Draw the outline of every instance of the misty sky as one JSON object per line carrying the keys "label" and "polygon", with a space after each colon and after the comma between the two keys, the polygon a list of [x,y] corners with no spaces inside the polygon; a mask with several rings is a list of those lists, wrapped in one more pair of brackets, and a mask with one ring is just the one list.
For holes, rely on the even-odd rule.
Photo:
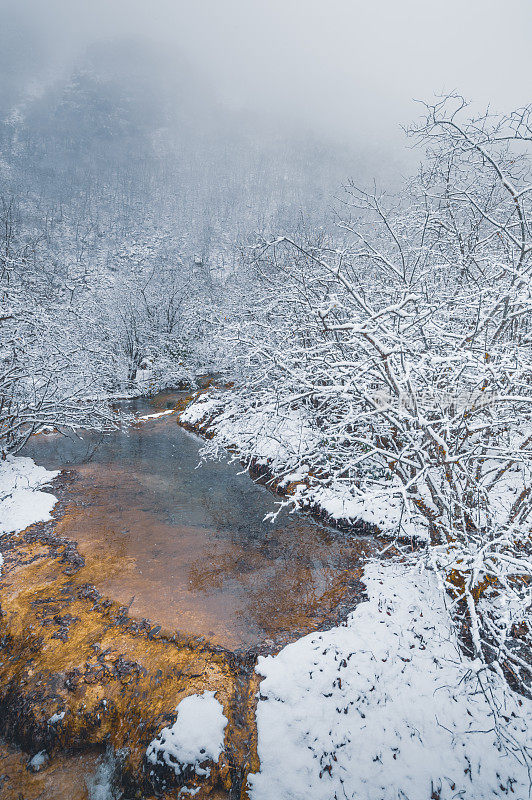
{"label": "misty sky", "polygon": [[0,0],[1,19],[9,36],[25,29],[45,52],[50,65],[65,63],[88,44],[103,39],[144,37],[170,46],[206,75],[220,101],[241,109],[260,110],[309,130],[351,142],[368,141],[378,145],[399,145],[399,126],[413,119],[418,112],[412,98],[427,98],[440,91],[456,89],[480,103],[502,111],[532,100],[532,0],[343,0],[101,0]]}

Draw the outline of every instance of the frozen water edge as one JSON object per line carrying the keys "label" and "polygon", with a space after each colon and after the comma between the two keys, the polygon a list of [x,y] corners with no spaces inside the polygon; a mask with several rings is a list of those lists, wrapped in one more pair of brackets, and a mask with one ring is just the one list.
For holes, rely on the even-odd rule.
{"label": "frozen water edge", "polygon": [[508,797],[523,800],[530,797],[531,734],[532,702],[512,692],[504,681],[462,655],[445,604],[445,598],[432,574],[413,564],[394,563],[370,563],[364,574],[370,601],[360,604],[343,626],[322,633],[309,635],[283,649],[277,656],[260,657],[256,670],[262,676],[257,714],[260,773],[250,776],[251,800],[424,800],[432,796],[439,800]]}

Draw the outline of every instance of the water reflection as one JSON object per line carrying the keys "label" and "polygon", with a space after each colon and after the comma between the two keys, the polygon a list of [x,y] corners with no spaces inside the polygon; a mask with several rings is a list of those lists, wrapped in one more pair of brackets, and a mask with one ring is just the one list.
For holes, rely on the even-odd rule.
{"label": "water reflection", "polygon": [[[301,516],[282,513],[273,524],[262,520],[275,506],[275,496],[255,484],[235,466],[222,463],[199,464],[199,439],[181,429],[171,415],[107,435],[84,434],[82,438],[53,435],[35,437],[26,452],[49,468],[69,467],[75,470],[71,504],[59,525],[59,533],[78,542],[99,591],[130,607],[130,614],[149,618],[169,629],[203,636],[228,647],[249,647],[265,642],[282,643],[319,627],[340,605],[353,599],[353,587],[365,556],[373,549],[372,539],[351,540]],[[146,413],[175,405],[176,395],[163,394],[151,401],[134,401],[134,410]]]}

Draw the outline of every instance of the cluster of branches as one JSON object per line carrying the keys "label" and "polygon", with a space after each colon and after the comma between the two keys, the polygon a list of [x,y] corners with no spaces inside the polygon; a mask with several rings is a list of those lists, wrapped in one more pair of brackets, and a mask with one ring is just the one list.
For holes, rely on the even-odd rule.
{"label": "cluster of branches", "polygon": [[[454,598],[456,612],[467,618],[471,649],[477,658],[509,673],[522,686],[530,683],[530,661],[521,645],[530,628],[530,502],[532,455],[532,295],[531,176],[532,105],[506,116],[472,116],[460,96],[448,96],[426,106],[423,120],[407,133],[427,150],[424,165],[399,198],[392,199],[348,185],[345,204],[338,217],[339,238],[314,240],[310,236],[263,241],[254,253],[254,268],[260,272],[262,291],[253,314],[241,314],[236,333],[244,366],[242,403],[259,403],[275,393],[278,411],[299,406],[320,434],[298,456],[311,481],[346,486],[355,494],[372,484],[386,485],[402,506],[399,537],[423,528],[430,533],[429,557]],[[490,594],[494,600],[484,614],[482,602]]]}
{"label": "cluster of branches", "polygon": [[30,236],[21,235],[20,209],[14,198],[2,198],[0,210],[1,232],[0,273],[0,458],[20,450],[32,434],[44,426],[93,427],[103,429],[113,427],[115,417],[104,403],[91,396],[93,365],[104,357],[96,334],[97,326],[83,303],[74,302],[77,287],[76,282],[66,280],[53,266],[42,262],[40,248],[41,233]]}

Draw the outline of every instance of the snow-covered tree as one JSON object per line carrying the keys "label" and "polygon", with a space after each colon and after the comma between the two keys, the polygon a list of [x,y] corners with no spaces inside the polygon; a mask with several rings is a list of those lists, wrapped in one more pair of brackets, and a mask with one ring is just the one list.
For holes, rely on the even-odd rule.
{"label": "snow-covered tree", "polygon": [[[426,107],[426,117],[408,133],[427,149],[424,165],[399,198],[390,198],[348,186],[337,237],[282,237],[262,243],[255,251],[254,268],[262,275],[255,305],[235,314],[233,340],[240,345],[242,377],[239,398],[242,414],[254,405],[281,419],[298,409],[308,434],[278,468],[278,477],[296,472],[305,479],[293,499],[311,507],[324,485],[344,499],[389,503],[397,512],[389,532],[406,539],[425,534],[432,543],[429,557],[452,594],[458,612],[466,614],[473,653],[528,683],[531,667],[519,652],[530,625],[530,536],[532,461],[532,363],[530,270],[532,266],[531,208],[532,180],[530,155],[532,106],[501,117],[486,113],[472,118],[462,97],[450,96]],[[486,596],[491,596],[490,612],[482,613]],[[253,457],[254,439],[248,441],[249,457]]]}

